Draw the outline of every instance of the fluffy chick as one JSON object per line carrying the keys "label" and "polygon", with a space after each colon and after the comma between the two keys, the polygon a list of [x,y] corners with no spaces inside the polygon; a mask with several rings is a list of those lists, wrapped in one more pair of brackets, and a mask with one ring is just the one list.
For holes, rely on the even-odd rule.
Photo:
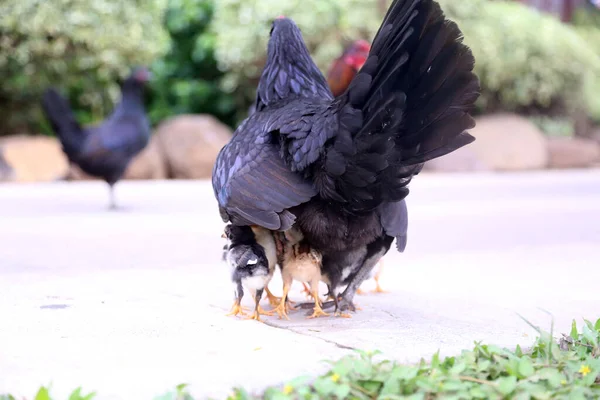
{"label": "fluffy chick", "polygon": [[309,246],[304,240],[302,233],[295,228],[291,228],[284,233],[285,241],[283,245],[283,260],[281,266],[281,271],[283,283],[283,295],[280,304],[275,310],[279,316],[288,319],[285,302],[290,288],[294,280],[309,283],[312,295],[315,300],[313,314],[307,318],[314,318],[322,316],[329,316],[322,309],[318,293],[319,283],[321,280],[321,269],[322,257],[320,253]]}
{"label": "fluffy chick", "polygon": [[269,267],[269,261],[264,248],[257,242],[256,237],[252,229],[248,226],[243,226],[227,225],[223,234],[228,240],[226,259],[231,269],[231,279],[234,285],[234,303],[231,311],[228,315],[245,315],[244,311],[241,305],[241,301],[244,295],[244,287],[251,291],[255,302],[255,309],[253,315],[249,318],[260,321],[260,314],[272,315],[272,312],[265,311],[260,307],[259,303],[263,293],[273,275],[273,271]]}
{"label": "fluffy chick", "polygon": [[[268,262],[270,276],[269,280],[271,279],[275,271],[278,260],[276,241],[272,231],[259,226],[254,225],[250,226],[257,242],[264,249]],[[266,284],[265,289],[269,302],[272,307],[276,307],[280,303],[281,298],[274,296]]]}

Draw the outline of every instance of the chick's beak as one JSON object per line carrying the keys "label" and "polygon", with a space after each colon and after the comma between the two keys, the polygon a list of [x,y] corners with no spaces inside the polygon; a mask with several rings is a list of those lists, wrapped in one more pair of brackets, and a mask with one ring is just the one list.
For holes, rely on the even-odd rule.
{"label": "chick's beak", "polygon": [[225,233],[222,233],[221,238],[227,238],[227,237]]}

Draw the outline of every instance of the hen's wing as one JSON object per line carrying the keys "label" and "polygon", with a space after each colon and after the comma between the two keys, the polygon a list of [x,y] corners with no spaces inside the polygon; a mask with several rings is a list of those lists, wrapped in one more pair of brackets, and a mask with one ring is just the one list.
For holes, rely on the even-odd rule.
{"label": "hen's wing", "polygon": [[237,130],[229,143],[220,150],[213,170],[212,179],[213,188],[224,222],[231,222],[238,225],[257,225],[273,230],[288,230],[293,224],[295,216],[286,210],[311,199],[316,193],[312,185],[286,166],[279,153],[279,148],[272,141],[268,126],[268,116],[258,113],[243,122]]}

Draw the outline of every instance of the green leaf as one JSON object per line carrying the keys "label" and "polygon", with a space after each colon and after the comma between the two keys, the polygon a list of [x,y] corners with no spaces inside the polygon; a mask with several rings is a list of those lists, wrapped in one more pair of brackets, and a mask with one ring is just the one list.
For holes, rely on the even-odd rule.
{"label": "green leaf", "polygon": [[538,376],[542,379],[548,381],[549,385],[555,388],[562,387],[562,382],[565,378],[563,374],[559,370],[552,368],[544,368],[538,372]]}
{"label": "green leaf", "polygon": [[598,346],[598,336],[593,327],[591,328],[586,325],[583,328],[582,334],[584,338],[588,341],[588,343],[596,347]]}
{"label": "green leaf", "polygon": [[38,391],[34,399],[35,400],[52,400],[49,394],[49,392],[47,388],[45,387],[41,387]]}
{"label": "green leaf", "polygon": [[577,329],[577,325],[575,320],[572,321],[572,322],[570,335],[573,340],[578,340],[579,336],[578,330]]}
{"label": "green leaf", "polygon": [[348,395],[350,393],[351,389],[350,385],[346,384],[340,384],[342,385],[338,385],[333,391],[333,394],[339,399],[345,399]]}
{"label": "green leaf", "polygon": [[497,384],[497,389],[502,395],[507,396],[513,392],[516,389],[517,385],[517,378],[514,376],[510,376],[508,377],[504,377],[500,378],[495,381]]}
{"label": "green leaf", "polygon": [[467,367],[466,363],[462,362],[460,362],[456,364],[449,370],[449,373],[452,375],[458,375],[460,374],[467,369]]}
{"label": "green leaf", "polygon": [[393,375],[397,376],[399,379],[408,381],[413,379],[417,376],[419,371],[416,367],[408,366],[397,366],[393,371]]}
{"label": "green leaf", "polygon": [[596,331],[600,332],[600,318],[595,322],[594,327]]}
{"label": "green leaf", "polygon": [[523,353],[520,345],[517,345],[515,351],[515,355],[518,357],[522,357]]}
{"label": "green leaf", "polygon": [[80,400],[81,398],[81,387],[79,387],[73,391],[69,397],[69,400]]}
{"label": "green leaf", "polygon": [[533,365],[531,361],[527,358],[521,358],[519,362],[518,371],[521,376],[526,378],[534,374],[535,370]]}
{"label": "green leaf", "polygon": [[331,395],[334,391],[336,388],[336,383],[333,382],[330,377],[321,377],[316,380],[313,385],[318,394],[325,396]]}
{"label": "green leaf", "polygon": [[571,400],[586,400],[584,389],[580,387],[573,387],[570,391],[568,395],[568,399]]}
{"label": "green leaf", "polygon": [[360,380],[362,381],[358,381],[359,386],[360,386],[368,392],[374,394],[378,392],[382,386],[382,382],[381,381],[369,380]]}
{"label": "green leaf", "polygon": [[384,382],[383,386],[380,392],[380,395],[399,394],[401,390],[400,380],[395,376],[392,376]]}
{"label": "green leaf", "polygon": [[487,398],[488,396],[481,386],[475,386],[470,389],[469,392],[470,397],[474,398],[483,399]]}

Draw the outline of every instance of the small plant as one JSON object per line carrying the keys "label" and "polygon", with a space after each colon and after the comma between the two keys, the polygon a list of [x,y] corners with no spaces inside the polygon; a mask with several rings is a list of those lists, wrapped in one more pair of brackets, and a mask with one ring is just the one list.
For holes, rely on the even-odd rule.
{"label": "small plant", "polygon": [[532,325],[538,331],[539,336],[534,346],[529,351],[523,351],[519,346],[513,351],[491,345],[476,343],[474,349],[455,357],[440,358],[436,353],[428,364],[423,359],[418,365],[402,365],[388,360],[375,362],[376,353],[359,352],[359,356],[348,356],[333,364],[330,371],[317,379],[301,378],[293,380],[282,386],[269,388],[261,396],[253,396],[243,389],[238,389],[227,400],[246,400],[263,398],[273,400],[300,399],[497,399],[505,398],[524,399],[551,399],[566,398],[575,399],[598,398],[600,394],[600,350],[598,346],[600,339],[600,318],[594,325],[586,319],[580,333],[574,320],[570,335],[564,335],[557,344],[552,335]]}
{"label": "small plant", "polygon": [[[404,365],[388,360],[378,360],[379,352],[358,352],[331,364],[331,370],[318,378],[298,377],[284,384],[268,388],[261,395],[255,395],[242,388],[236,388],[226,400],[244,400],[265,399],[269,400],[372,399],[538,399],[600,399],[600,318],[594,323],[585,319],[580,331],[574,320],[569,335],[565,334],[557,341],[553,335],[553,325],[550,332],[546,332],[528,322],[539,334],[534,345],[526,351],[518,346],[513,350],[476,342],[473,350],[464,352],[458,356],[441,358],[437,352],[428,363],[422,359],[418,364]],[[185,384],[181,384],[173,391],[158,397],[154,400],[194,400],[188,392]],[[94,393],[84,396],[78,388],[67,400],[92,400]],[[52,400],[48,389],[43,386],[33,400]],[[11,395],[0,395],[0,400],[17,400]]]}

